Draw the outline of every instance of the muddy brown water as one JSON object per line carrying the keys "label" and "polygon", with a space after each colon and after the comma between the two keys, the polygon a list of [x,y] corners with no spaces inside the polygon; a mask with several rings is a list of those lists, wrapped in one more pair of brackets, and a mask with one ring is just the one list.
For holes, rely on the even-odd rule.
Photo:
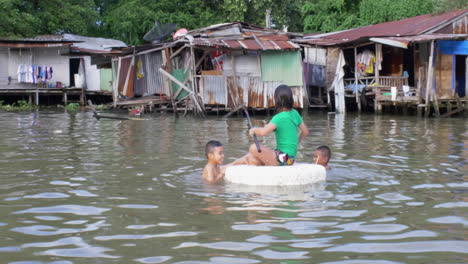
{"label": "muddy brown water", "polygon": [[[314,148],[325,143],[332,148],[331,170],[325,182],[313,185],[284,188],[248,188],[231,184],[207,185],[201,179],[201,171],[204,164],[204,145],[208,140],[217,139],[224,142],[227,162],[244,154],[251,142],[247,134],[247,121],[240,116],[221,121],[214,116],[204,120],[189,117],[176,119],[171,115],[154,114],[142,120],[95,120],[90,112],[67,113],[59,110],[43,110],[35,112],[0,113],[0,249],[1,263],[19,264],[138,263],[213,263],[217,264],[282,263],[373,264],[420,263],[468,263],[468,242],[466,238],[468,222],[468,136],[466,119],[421,119],[413,117],[315,113],[307,113],[303,118],[312,133],[299,147],[298,161],[311,162]],[[255,126],[268,122],[269,116],[251,116]],[[261,138],[261,143],[274,147],[274,136]]]}

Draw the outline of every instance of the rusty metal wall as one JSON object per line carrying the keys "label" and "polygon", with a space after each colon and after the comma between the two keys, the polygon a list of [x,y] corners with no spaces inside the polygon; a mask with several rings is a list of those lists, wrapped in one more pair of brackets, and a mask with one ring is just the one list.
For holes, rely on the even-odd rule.
{"label": "rusty metal wall", "polygon": [[221,75],[200,75],[200,88],[203,96],[203,103],[207,105],[211,104],[216,106],[217,104],[226,106],[228,104],[227,83],[226,77]]}
{"label": "rusty metal wall", "polygon": [[261,79],[261,77],[250,77],[249,80],[249,88],[247,89],[248,99],[248,107],[255,108],[265,108],[265,94],[264,85]]}
{"label": "rusty metal wall", "polygon": [[[121,61],[120,71],[118,83],[118,88],[119,94],[123,94],[124,89],[127,76],[129,73],[129,69],[132,59],[131,57],[127,58],[122,58]],[[128,79],[128,85],[127,92],[124,96],[133,97],[133,78],[134,80],[133,74],[133,70],[130,70],[130,75]],[[118,68],[118,60],[116,64]]]}
{"label": "rusty metal wall", "polygon": [[294,104],[293,108],[303,108],[303,97],[304,93],[303,92],[303,87],[301,86],[291,86],[292,92],[293,92]]}
{"label": "rusty metal wall", "polygon": [[[274,92],[276,88],[277,87],[283,83],[280,82],[264,82],[263,85],[264,85],[265,97],[265,104],[266,104],[268,108],[273,108],[275,107],[274,98]],[[303,108],[303,87],[301,86],[290,86],[291,89],[293,93],[294,103],[293,107],[296,108]]]}
{"label": "rusty metal wall", "polygon": [[144,55],[146,63],[143,65],[145,70],[146,76],[145,74],[146,82],[146,91],[144,94],[144,96],[156,94],[162,94],[169,95],[168,87],[164,87],[163,75],[159,72],[159,68],[162,66],[163,62],[161,51],[157,51]]}
{"label": "rusty metal wall", "polygon": [[284,84],[281,82],[263,82],[263,85],[265,93],[265,103],[268,108],[273,108],[275,107],[274,98],[274,92],[277,87],[282,84]]}

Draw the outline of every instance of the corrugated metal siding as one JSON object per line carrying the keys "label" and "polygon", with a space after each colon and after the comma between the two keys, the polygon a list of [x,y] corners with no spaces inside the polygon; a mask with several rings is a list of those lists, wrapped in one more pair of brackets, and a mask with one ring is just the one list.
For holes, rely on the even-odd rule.
{"label": "corrugated metal siding", "polygon": [[280,82],[263,82],[263,85],[265,93],[265,104],[266,104],[268,108],[273,108],[275,107],[274,98],[274,92],[277,87],[282,84],[284,83]]}
{"label": "corrugated metal siding", "polygon": [[265,108],[265,95],[263,83],[260,77],[250,77],[249,79],[248,98],[248,107],[257,108]]}
{"label": "corrugated metal siding", "polygon": [[147,84],[146,83],[147,90],[144,95],[161,94],[168,95],[169,93],[168,88],[164,87],[164,82],[162,74],[159,71],[163,63],[162,59],[162,55],[160,51],[157,51],[144,55],[146,64],[145,62],[144,66],[146,74],[146,78]]}
{"label": "corrugated metal siding", "polygon": [[[263,85],[265,93],[265,105],[269,108],[273,108],[275,107],[274,96],[275,89],[280,85],[283,83],[279,82],[264,82]],[[301,86],[290,86],[291,89],[293,93],[294,103],[293,107],[296,108],[302,108],[303,106],[303,87]]]}
{"label": "corrugated metal siding", "polygon": [[138,61],[141,60],[141,70],[143,73],[143,77],[139,79],[137,75],[136,77],[134,89],[134,92],[135,96],[142,96],[145,94],[147,94],[147,76],[148,74],[145,69],[146,61],[146,57],[144,56],[136,56],[135,66],[136,64],[137,66]]}
{"label": "corrugated metal siding", "polygon": [[294,108],[303,108],[303,87],[301,86],[293,86],[295,87],[291,87],[293,93],[294,103]]}
{"label": "corrugated metal siding", "polygon": [[249,89],[256,83],[261,83],[261,81],[260,77],[254,77],[243,75],[242,76],[238,76],[238,84],[239,88],[238,89],[238,93],[240,97],[240,102],[244,105],[248,105],[249,99]]}
{"label": "corrugated metal siding", "polygon": [[[234,58],[235,62],[235,68],[236,74],[237,76],[244,75],[260,76],[261,74],[261,70],[260,68],[258,55],[243,55],[241,56],[237,56]],[[229,76],[233,75],[232,70],[232,62],[230,57],[227,57],[229,58],[225,60],[223,64],[223,68],[225,72],[225,74]]]}
{"label": "corrugated metal siding", "polygon": [[309,48],[305,47],[304,50],[305,55],[304,62],[308,63],[309,64],[322,65],[326,65],[326,55],[327,57],[326,49],[324,48]]}
{"label": "corrugated metal siding", "polygon": [[221,75],[202,75],[200,78],[200,87],[202,91],[203,97],[203,104],[214,104],[227,105],[227,86],[226,77]]}
{"label": "corrugated metal siding", "polygon": [[262,61],[261,63],[262,67],[262,78],[264,82],[281,82],[284,84],[291,86],[303,86],[301,55],[299,51],[293,52],[283,52],[266,52],[262,53],[261,57]]}

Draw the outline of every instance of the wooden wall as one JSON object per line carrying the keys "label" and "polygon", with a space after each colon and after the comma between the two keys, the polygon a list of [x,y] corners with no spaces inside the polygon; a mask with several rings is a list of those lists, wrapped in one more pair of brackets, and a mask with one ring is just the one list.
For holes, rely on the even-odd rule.
{"label": "wooden wall", "polygon": [[436,83],[437,95],[439,99],[445,99],[452,98],[452,71],[453,55],[443,55],[438,50],[437,54],[436,65]]}

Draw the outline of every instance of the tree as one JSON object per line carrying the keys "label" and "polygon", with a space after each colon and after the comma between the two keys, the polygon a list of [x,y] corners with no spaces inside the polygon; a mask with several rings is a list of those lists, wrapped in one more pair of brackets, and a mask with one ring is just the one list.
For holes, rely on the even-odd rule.
{"label": "tree", "polygon": [[225,0],[221,5],[227,21],[240,21],[261,26],[265,26],[266,19],[265,18],[266,9],[271,9],[271,15],[274,22],[273,28],[282,29],[287,26],[289,32],[292,31],[301,32],[303,27],[303,21],[301,13],[301,8],[305,1],[303,0],[288,1],[280,0],[258,0],[254,1],[248,0]]}
{"label": "tree", "polygon": [[312,1],[309,1],[304,4],[302,8],[302,13],[304,17],[304,32],[327,32],[340,30],[349,28],[356,27],[358,20],[356,14],[358,7],[358,1],[350,0],[316,0]]}
{"label": "tree", "polygon": [[433,2],[430,0],[362,0],[359,4],[359,12],[358,14],[360,27],[361,26],[403,19],[433,12]]}
{"label": "tree", "polygon": [[30,1],[14,0],[1,0],[0,5],[2,16],[0,23],[0,35],[8,37],[28,37],[40,34],[51,34],[72,33],[86,35],[95,27],[98,16],[93,0],[34,0]]}
{"label": "tree", "polygon": [[155,21],[159,21],[161,24],[170,23],[175,23],[179,27],[184,27],[190,29],[206,26],[215,23],[219,23],[223,21],[222,16],[214,11],[210,1],[196,0],[162,0],[158,1],[146,0],[125,0],[120,2],[115,6],[113,6],[105,12],[103,20],[103,30],[107,36],[119,39],[124,41],[128,44],[139,44],[143,42],[143,37],[153,26]]}

